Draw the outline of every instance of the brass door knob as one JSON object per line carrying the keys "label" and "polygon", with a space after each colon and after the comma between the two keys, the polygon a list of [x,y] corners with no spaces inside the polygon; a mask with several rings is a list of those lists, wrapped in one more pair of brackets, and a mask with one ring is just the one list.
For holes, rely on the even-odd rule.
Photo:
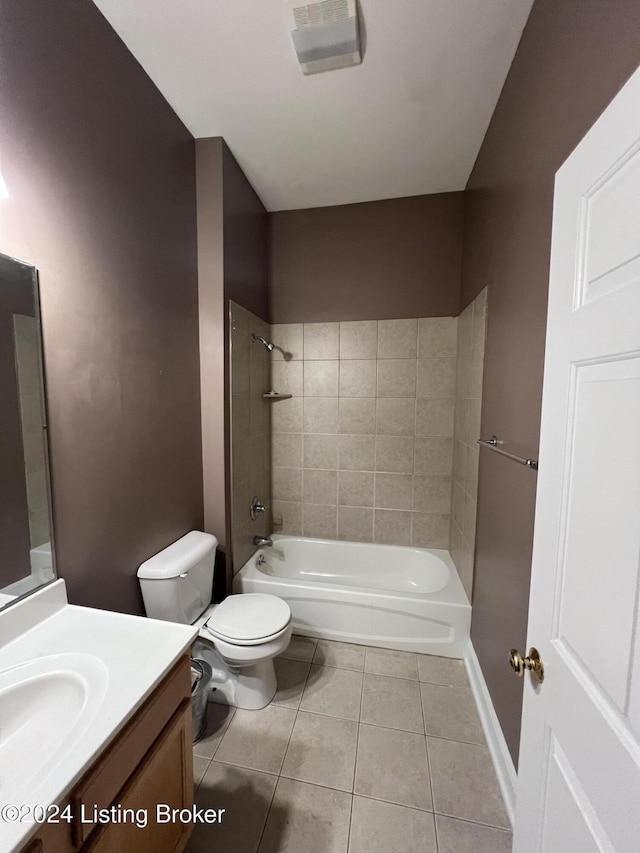
{"label": "brass door knob", "polygon": [[520,677],[524,676],[525,669],[529,670],[538,683],[542,683],[544,679],[544,667],[538,651],[535,647],[531,647],[528,656],[523,658],[518,649],[510,649],[510,664],[515,674]]}

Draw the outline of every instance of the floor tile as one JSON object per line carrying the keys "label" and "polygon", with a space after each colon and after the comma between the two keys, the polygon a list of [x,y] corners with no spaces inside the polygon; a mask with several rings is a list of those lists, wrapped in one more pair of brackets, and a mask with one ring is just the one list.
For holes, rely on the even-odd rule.
{"label": "floor tile", "polygon": [[512,853],[512,836],[511,832],[467,822],[443,816],[436,815],[436,828],[439,853]]}
{"label": "floor tile", "polygon": [[193,759],[193,766],[194,788],[197,788],[201,781],[210,763],[210,759],[200,756],[194,754]]}
{"label": "floor tile", "polygon": [[278,689],[271,703],[298,709],[310,667],[310,663],[280,658],[276,658],[274,662]]}
{"label": "floor tile", "polygon": [[216,760],[226,763],[277,774],[281,767],[295,719],[296,711],[292,709],[274,705],[270,705],[259,711],[237,710],[231,723],[228,728],[216,753]]}
{"label": "floor tile", "polygon": [[389,803],[354,796],[348,853],[437,853],[437,849],[433,814]]}
{"label": "floor tile", "polygon": [[469,688],[459,687],[451,687],[427,683],[421,683],[420,687],[422,699],[426,734],[434,736],[484,745],[485,739],[479,715],[472,692]]}
{"label": "floor tile", "polygon": [[374,674],[414,680],[418,681],[417,662],[417,655],[409,652],[375,648],[368,647],[366,652],[365,671]]}
{"label": "floor tile", "polygon": [[208,702],[207,713],[207,733],[205,737],[193,746],[194,754],[209,759],[213,757],[235,713],[236,709],[230,706],[211,702]]}
{"label": "floor tile", "polygon": [[307,711],[354,720],[359,720],[360,705],[363,675],[357,672],[330,667],[318,666],[313,664],[310,671],[300,705],[300,710]]}
{"label": "floor tile", "polygon": [[312,661],[316,647],[317,639],[298,635],[293,635],[287,649],[279,655],[280,658],[310,662]]}
{"label": "floor tile", "polygon": [[422,682],[428,682],[457,687],[470,687],[465,664],[463,660],[427,655],[417,655],[419,679]]}
{"label": "floor tile", "polygon": [[424,733],[424,727],[418,683],[413,681],[369,674],[365,674],[362,701],[361,722],[413,732]]}
{"label": "floor tile", "polygon": [[301,711],[297,717],[281,771],[281,776],[350,792],[353,790],[353,785],[358,735],[358,722],[313,714]]}
{"label": "floor tile", "polygon": [[432,810],[432,799],[425,737],[419,734],[360,724],[354,793],[422,810]]}
{"label": "floor tile", "polygon": [[[292,780],[281,778],[278,783],[260,847],[258,853],[327,853],[346,853],[348,840],[351,803],[352,797],[347,793]],[[236,848],[224,848],[219,850],[232,850],[237,853]]]}
{"label": "floor tile", "polygon": [[433,789],[435,811],[447,815],[507,829],[510,825],[502,799],[488,749],[484,746],[428,737],[427,741]]}
{"label": "floor tile", "polygon": [[209,853],[213,850],[240,853],[256,853],[277,782],[277,776],[231,766],[212,761],[196,794],[195,800],[198,807],[207,808],[226,809],[220,824],[197,824],[185,853]]}
{"label": "floor tile", "polygon": [[319,665],[329,666],[352,670],[362,671],[364,668],[364,660],[366,647],[360,645],[324,640],[318,640],[313,662]]}

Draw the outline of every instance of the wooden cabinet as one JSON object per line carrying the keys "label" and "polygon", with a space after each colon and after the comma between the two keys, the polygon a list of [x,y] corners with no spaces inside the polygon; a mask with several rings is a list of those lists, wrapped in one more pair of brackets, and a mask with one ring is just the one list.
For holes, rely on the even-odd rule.
{"label": "wooden cabinet", "polygon": [[[193,806],[193,770],[189,659],[186,655],[172,670],[115,740],[96,761],[60,806],[70,806],[72,821],[45,825],[24,847],[22,853],[160,853],[182,853],[192,831],[191,822],[179,820],[179,811]],[[158,822],[158,804],[161,808]]]}

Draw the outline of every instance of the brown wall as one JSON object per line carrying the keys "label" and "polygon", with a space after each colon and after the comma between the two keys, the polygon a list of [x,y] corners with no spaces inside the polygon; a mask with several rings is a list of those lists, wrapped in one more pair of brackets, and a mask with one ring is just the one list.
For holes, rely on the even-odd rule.
{"label": "brown wall", "polygon": [[[221,137],[197,139],[196,144],[200,345],[205,529],[217,536],[220,544],[219,557],[225,551],[227,583],[231,581],[232,563],[229,552],[231,546],[230,477],[230,446],[228,362],[228,315],[230,299],[265,320],[268,312],[267,253],[267,212]],[[215,589],[220,589],[218,576]]]}
{"label": "brown wall", "polygon": [[226,298],[235,302],[264,320],[268,320],[268,230],[267,212],[226,144],[222,142],[224,238],[224,281]]}
{"label": "brown wall", "polygon": [[272,323],[288,323],[446,316],[458,315],[460,308],[460,273],[464,193],[437,194],[330,207],[269,213],[270,239],[270,318]]}
{"label": "brown wall", "polygon": [[85,0],[0,0],[0,95],[2,171],[11,197],[2,203],[2,249],[39,267],[49,407],[52,473],[58,571],[66,579],[71,602],[133,612],[143,611],[135,572],[139,563],[203,521],[199,393],[194,142],[189,134],[95,6]]}
{"label": "brown wall", "polygon": [[[466,196],[462,297],[463,308],[487,284],[490,290],[482,423],[483,435],[495,434],[525,456],[536,456],[538,447],[554,178],[555,172],[640,62],[640,3],[636,0],[536,0],[468,185]],[[512,753],[517,758],[523,684],[512,675],[506,661],[510,646],[525,649],[536,474],[484,450],[481,454],[472,637],[494,703]]]}

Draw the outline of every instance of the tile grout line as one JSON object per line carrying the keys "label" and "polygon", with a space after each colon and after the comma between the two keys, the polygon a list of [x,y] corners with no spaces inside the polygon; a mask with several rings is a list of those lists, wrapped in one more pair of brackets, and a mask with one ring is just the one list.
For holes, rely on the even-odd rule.
{"label": "tile grout line", "polygon": [[[256,849],[256,853],[258,852],[261,845],[272,808],[277,788],[281,778],[287,778],[281,776],[281,773],[298,717],[299,713],[299,705],[311,671],[311,663],[310,661],[304,686],[303,686],[298,707],[295,711],[295,715],[283,755],[279,770],[276,775],[276,783],[274,787],[271,799],[266,814]],[[317,647],[317,640],[314,650],[314,655]]]}
{"label": "tile grout line", "polygon": [[359,745],[362,722],[362,709],[364,697],[364,691],[366,668],[366,660],[368,648],[366,646],[364,655],[360,699],[357,724],[356,749],[353,777],[351,802],[350,809],[349,825],[347,837],[347,853],[350,847],[354,804],[356,793],[356,784],[358,760]]}
{"label": "tile grout line", "polygon": [[433,822],[434,834],[436,842],[436,853],[439,853],[440,846],[439,843],[435,808],[436,808],[434,787],[429,748],[426,722],[422,697],[421,683],[419,683],[419,691],[423,722],[425,733],[425,746],[427,761],[427,766],[429,777],[429,781],[431,796],[433,815],[434,813]]}

